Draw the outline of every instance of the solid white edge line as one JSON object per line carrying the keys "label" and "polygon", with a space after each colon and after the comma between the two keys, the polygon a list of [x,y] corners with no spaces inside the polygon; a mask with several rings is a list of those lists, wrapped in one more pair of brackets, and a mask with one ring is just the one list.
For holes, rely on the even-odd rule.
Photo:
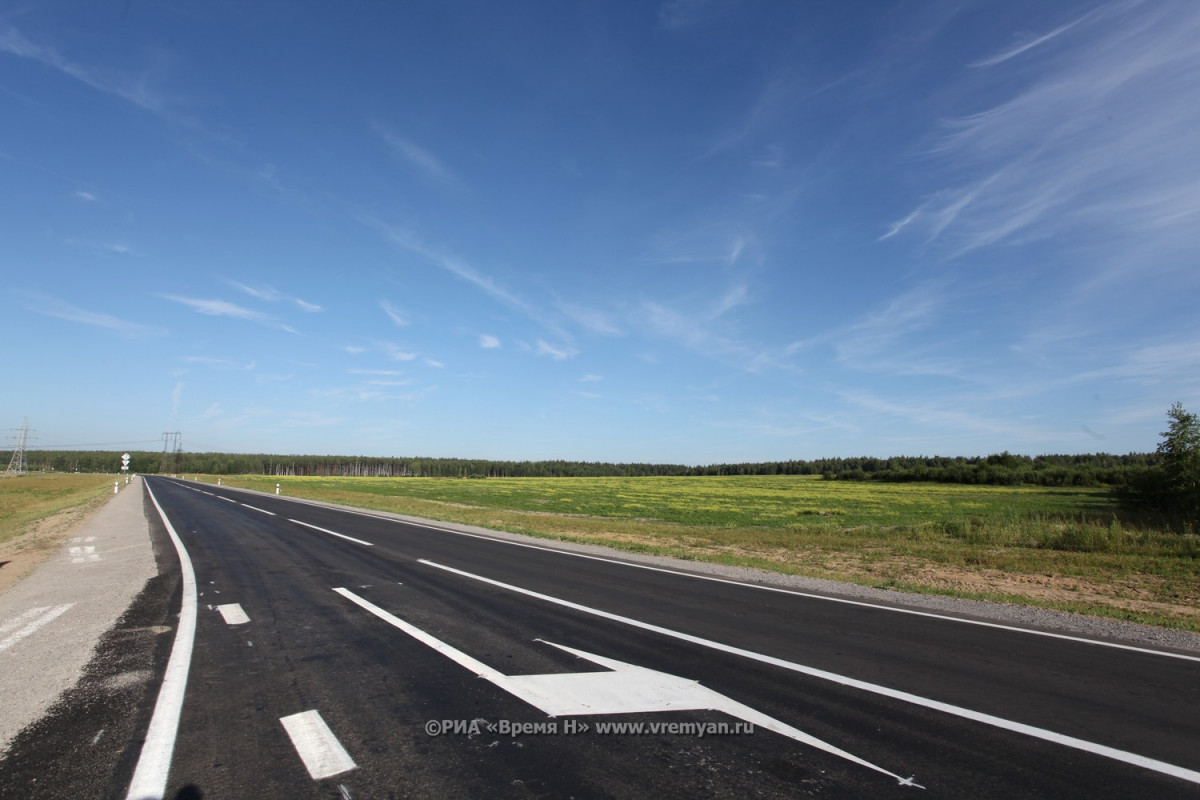
{"label": "solid white edge line", "polygon": [[276,512],[269,511],[246,503],[239,504],[249,509],[254,510],[267,515],[276,516]]}
{"label": "solid white edge line", "polygon": [[288,521],[306,527],[337,537],[366,546],[374,546],[372,543],[343,534],[313,525],[312,524],[289,518]]}
{"label": "solid white edge line", "polygon": [[420,558],[420,563],[464,577],[595,616],[705,647],[785,669],[844,686],[875,694],[1086,752],[1154,771],[1200,785],[1200,772],[1136,754],[1021,723],[844,676],[666,628],[586,606],[470,573]]}
{"label": "solid white edge line", "polygon": [[145,487],[175,547],[180,562],[183,588],[183,594],[178,628],[151,721],[127,795],[125,800],[161,800],[165,792],[183,704],[193,647],[197,615],[197,590],[193,568],[185,547],[147,482]]}
{"label": "solid white edge line", "polygon": [[325,722],[316,709],[279,718],[293,745],[313,780],[320,780],[357,768],[356,764]]}
{"label": "solid white edge line", "polygon": [[[830,602],[1001,630],[1157,656],[1173,658],[1200,663],[1200,656],[1196,656],[1115,642],[973,619],[824,595],[797,590],[699,574],[544,546],[536,544],[515,541],[412,521],[398,519],[370,512],[332,506],[300,498],[284,498],[292,502],[424,529],[484,540],[501,544],[538,550],[550,553],[701,580]],[[237,491],[254,491],[229,487]]]}

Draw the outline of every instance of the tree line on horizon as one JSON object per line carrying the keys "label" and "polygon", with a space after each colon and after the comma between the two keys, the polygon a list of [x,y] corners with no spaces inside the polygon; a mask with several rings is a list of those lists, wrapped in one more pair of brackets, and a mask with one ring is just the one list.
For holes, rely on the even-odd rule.
{"label": "tree line on horizon", "polygon": [[[906,456],[885,458],[859,457],[698,465],[593,462],[561,460],[519,461],[457,458],[247,454],[208,452],[165,453],[152,451],[131,451],[130,472],[144,474],[173,474],[379,477],[496,478],[787,475],[818,475],[826,479],[895,482],[932,482],[981,485],[1097,486],[1125,486],[1163,462],[1161,453],[1053,455],[1027,456],[1004,453],[978,457]],[[122,451],[30,451],[26,454],[30,470],[50,472],[119,472]]]}

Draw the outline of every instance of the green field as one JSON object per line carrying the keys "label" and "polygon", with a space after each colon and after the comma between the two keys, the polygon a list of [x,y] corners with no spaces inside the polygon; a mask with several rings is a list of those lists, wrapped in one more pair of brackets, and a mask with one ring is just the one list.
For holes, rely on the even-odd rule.
{"label": "green field", "polygon": [[806,476],[455,479],[226,476],[224,484],[272,492],[279,482],[284,494],[558,539],[607,545],[626,550],[744,566],[890,588],[1025,603],[1200,631],[1200,536],[1154,529],[1123,516],[1105,489],[1006,487],[828,481]]}
{"label": "green field", "polygon": [[114,476],[100,474],[30,473],[25,475],[0,475],[0,545],[29,533],[40,520],[69,510],[91,505],[98,505],[111,497]]}

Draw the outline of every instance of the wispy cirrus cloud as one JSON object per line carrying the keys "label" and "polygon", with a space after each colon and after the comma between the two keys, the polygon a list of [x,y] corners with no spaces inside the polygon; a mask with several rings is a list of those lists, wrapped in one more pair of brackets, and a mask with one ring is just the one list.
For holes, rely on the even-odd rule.
{"label": "wispy cirrus cloud", "polygon": [[375,344],[378,349],[394,360],[405,362],[415,361],[419,357],[417,353],[411,351],[395,343],[384,341],[376,341]]}
{"label": "wispy cirrus cloud", "polygon": [[27,299],[26,308],[31,311],[46,316],[101,328],[130,338],[165,335],[167,330],[158,326],[143,324],[121,319],[112,315],[80,308],[58,298],[39,293],[26,293]]}
{"label": "wispy cirrus cloud", "polygon": [[203,315],[219,317],[227,317],[239,319],[298,335],[298,331],[270,315],[234,304],[227,301],[216,299],[200,299],[167,294],[159,294],[161,298],[184,305]]}
{"label": "wispy cirrus cloud", "polygon": [[264,301],[273,303],[282,302],[287,302],[308,313],[316,313],[324,310],[322,306],[306,301],[298,297],[284,293],[269,285],[261,284],[252,286],[235,280],[225,279],[229,285],[248,295]]}
{"label": "wispy cirrus cloud", "polygon": [[1200,222],[1200,163],[1196,158],[1194,130],[1200,129],[1200,104],[1193,102],[1200,65],[1200,7],[1194,4],[1110,3],[1093,12],[977,63],[961,78],[964,88],[981,75],[1012,85],[1008,99],[985,108],[950,116],[927,152],[922,174],[948,176],[884,234],[882,239],[915,232],[953,257],[986,247],[1078,235],[1087,237],[1114,270],[1145,270],[1135,255],[1150,240],[1159,252],[1194,253],[1195,229]]}
{"label": "wispy cirrus cloud", "polygon": [[562,345],[556,347],[539,338],[536,342],[535,352],[539,356],[546,356],[559,361],[571,358],[578,354],[579,351],[573,347]]}
{"label": "wispy cirrus cloud", "polygon": [[54,47],[37,43],[29,39],[10,24],[0,24],[0,52],[38,62],[100,91],[117,97],[145,110],[162,113],[168,106],[168,99],[159,88],[160,71],[152,69],[137,73],[130,73],[82,65],[71,60],[57,51]]}
{"label": "wispy cirrus cloud", "polygon": [[227,359],[204,356],[185,356],[180,359],[186,363],[209,367],[220,370],[234,370],[251,371],[256,368],[256,362],[252,361],[244,364]]}
{"label": "wispy cirrus cloud", "polygon": [[386,224],[374,218],[364,217],[360,220],[376,231],[394,246],[424,259],[480,290],[495,300],[521,313],[528,318],[542,325],[559,338],[573,342],[572,337],[553,319],[515,293],[502,286],[492,278],[476,269],[465,260],[435,246],[427,244],[410,228]]}
{"label": "wispy cirrus cloud", "polygon": [[401,327],[408,326],[410,323],[401,311],[387,300],[380,300],[379,303],[381,308],[392,322],[396,325]]}
{"label": "wispy cirrus cloud", "polygon": [[375,125],[375,131],[387,146],[391,154],[403,163],[416,168],[420,172],[440,185],[452,188],[461,188],[462,184],[447,168],[439,158],[426,149],[419,146],[408,139],[401,137],[382,125]]}
{"label": "wispy cirrus cloud", "polygon": [[1045,34],[1034,36],[1025,36],[1010,47],[994,55],[968,65],[975,68],[993,66],[1012,59],[1061,35],[1085,20],[1091,14],[1085,14]]}
{"label": "wispy cirrus cloud", "polygon": [[484,349],[497,349],[501,347],[501,342],[499,338],[493,335],[487,334],[480,334],[479,339],[479,346]]}

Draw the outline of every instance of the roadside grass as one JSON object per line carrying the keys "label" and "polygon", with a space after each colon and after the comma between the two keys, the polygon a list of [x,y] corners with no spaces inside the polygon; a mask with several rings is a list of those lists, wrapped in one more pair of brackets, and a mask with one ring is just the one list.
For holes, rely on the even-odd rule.
{"label": "roadside grass", "polygon": [[1123,514],[1104,489],[828,482],[814,476],[760,476],[460,479],[432,478],[346,478],[223,476],[224,484],[272,492],[278,482],[284,494],[555,539],[605,545],[624,550],[742,566],[894,589],[1020,603],[1200,631],[1200,535],[1175,533]]}
{"label": "roadside grass", "polygon": [[44,519],[69,510],[85,506],[98,506],[111,497],[114,476],[101,474],[46,473],[28,473],[24,475],[0,475],[0,545],[13,541],[32,531],[37,523]]}

